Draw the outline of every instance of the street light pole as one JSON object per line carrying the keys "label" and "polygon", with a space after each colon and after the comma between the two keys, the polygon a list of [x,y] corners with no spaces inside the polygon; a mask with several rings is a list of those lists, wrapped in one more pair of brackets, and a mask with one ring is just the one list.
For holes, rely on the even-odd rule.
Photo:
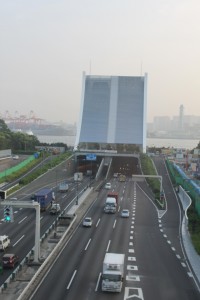
{"label": "street light pole", "polygon": [[76,178],[76,205],[78,205],[78,186],[79,172],[78,160],[78,156],[77,155],[76,166],[76,171],[77,171],[76,175],[77,173]]}
{"label": "street light pole", "polygon": [[[76,205],[78,205],[78,178],[77,178],[77,181],[76,181]],[[78,177],[78,176],[77,176]]]}

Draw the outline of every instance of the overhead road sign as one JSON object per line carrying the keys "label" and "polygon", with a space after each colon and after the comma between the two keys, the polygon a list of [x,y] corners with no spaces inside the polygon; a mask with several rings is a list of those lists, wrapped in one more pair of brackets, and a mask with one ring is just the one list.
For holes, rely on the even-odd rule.
{"label": "overhead road sign", "polygon": [[86,154],[86,160],[95,161],[96,159],[96,154],[90,153],[91,154]]}

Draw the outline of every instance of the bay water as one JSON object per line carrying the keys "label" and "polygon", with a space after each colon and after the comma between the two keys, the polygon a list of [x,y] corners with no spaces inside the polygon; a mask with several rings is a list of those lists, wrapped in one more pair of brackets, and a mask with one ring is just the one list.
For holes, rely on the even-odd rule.
{"label": "bay water", "polygon": [[[161,147],[170,148],[182,148],[190,150],[195,149],[200,141],[200,140],[196,139],[170,139],[152,138],[147,138],[147,146],[150,147],[154,147],[163,148]],[[48,144],[60,142],[65,144],[69,147],[73,147],[75,143],[76,136],[48,136],[38,135],[37,137],[40,142],[43,143],[48,143]]]}

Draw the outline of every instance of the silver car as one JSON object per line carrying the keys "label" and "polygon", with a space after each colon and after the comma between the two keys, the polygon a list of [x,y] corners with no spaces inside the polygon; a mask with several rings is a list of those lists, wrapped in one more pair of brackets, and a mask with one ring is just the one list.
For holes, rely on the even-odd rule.
{"label": "silver car", "polygon": [[91,227],[92,225],[92,218],[90,217],[86,217],[83,221],[83,226],[86,227]]}
{"label": "silver car", "polygon": [[110,184],[109,182],[105,184],[105,189],[111,189],[111,182]]}
{"label": "silver car", "polygon": [[123,209],[121,213],[121,217],[128,218],[130,214],[128,209]]}

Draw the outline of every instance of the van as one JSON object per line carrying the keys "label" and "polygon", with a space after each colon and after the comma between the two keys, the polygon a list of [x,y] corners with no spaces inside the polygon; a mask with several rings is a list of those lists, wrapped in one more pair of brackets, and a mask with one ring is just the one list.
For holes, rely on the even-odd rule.
{"label": "van", "polygon": [[10,240],[8,236],[4,235],[2,236],[0,236],[0,250],[3,251],[8,247],[9,247],[10,243]]}

